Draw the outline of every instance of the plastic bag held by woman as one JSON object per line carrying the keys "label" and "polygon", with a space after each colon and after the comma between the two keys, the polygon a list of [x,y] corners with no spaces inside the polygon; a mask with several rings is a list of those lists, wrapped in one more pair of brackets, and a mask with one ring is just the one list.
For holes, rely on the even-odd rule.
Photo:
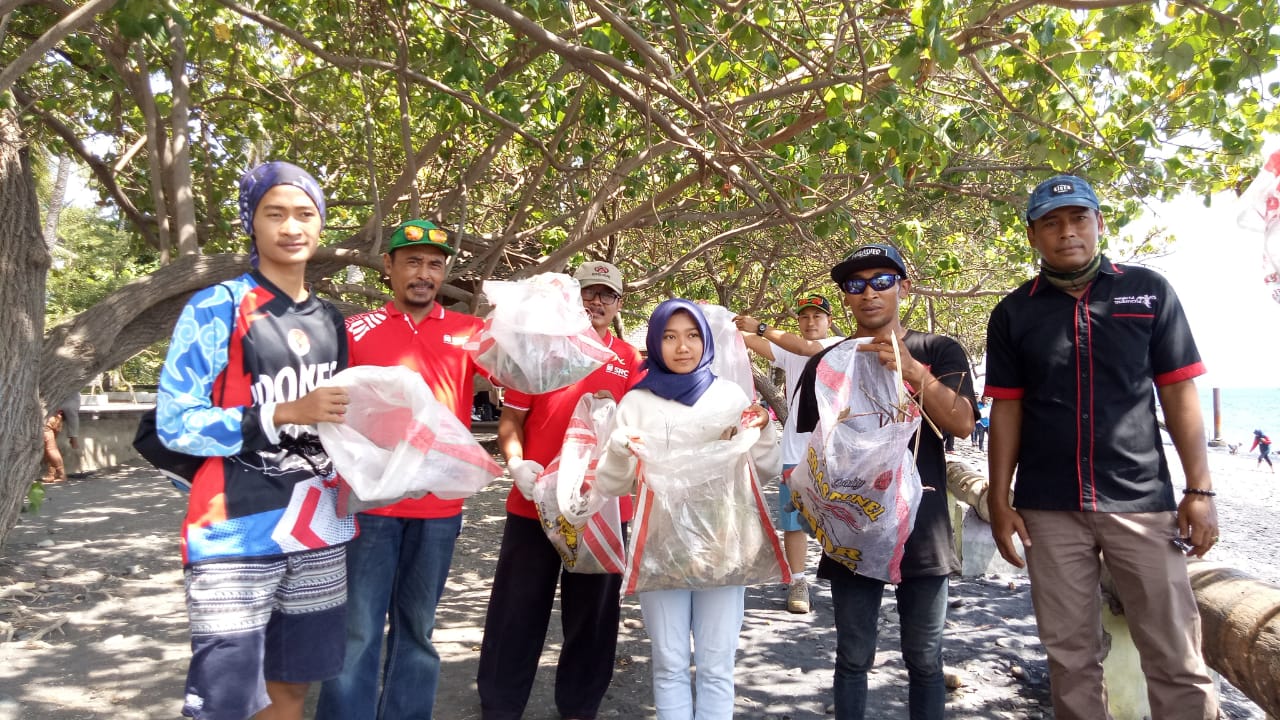
{"label": "plastic bag held by woman", "polygon": [[804,460],[796,467],[788,482],[794,501],[828,556],[862,575],[891,583],[901,582],[900,566],[906,541],[912,529],[922,493],[921,479],[909,448],[921,422],[918,406],[905,394],[900,375],[883,368],[875,354],[855,351],[862,340],[846,342],[827,353],[819,362],[815,384],[820,420],[811,436]]}
{"label": "plastic bag held by woman", "polygon": [[786,565],[759,486],[758,474],[750,452],[761,436],[759,429],[748,429],[727,440],[682,442],[675,437],[665,442],[641,437],[634,449],[638,457],[639,497],[636,514],[639,519],[634,534],[624,582],[625,593],[684,588],[690,589],[783,582]]}
{"label": "plastic bag held by woman", "polygon": [[433,493],[446,500],[469,497],[504,472],[448,407],[438,402],[420,375],[405,367],[356,366],[342,371],[321,385],[334,385],[346,388],[350,399],[345,424],[319,423],[320,440],[355,500],[348,498],[347,510],[355,512]]}
{"label": "plastic bag held by woman", "polygon": [[561,451],[538,478],[533,489],[533,499],[548,538],[561,556],[566,570],[577,573],[622,573],[625,560],[619,499],[603,495],[594,488],[596,466],[614,427],[615,402],[611,399],[594,397],[588,394],[579,399],[569,424]]}
{"label": "plastic bag held by woman", "polygon": [[478,365],[489,371],[498,384],[530,394],[539,394],[566,387],[582,379],[614,357],[613,353],[600,342],[582,305],[579,282],[566,274],[544,273],[522,281],[485,281],[482,290],[494,308],[486,318],[483,329],[464,346]]}
{"label": "plastic bag held by woman", "polygon": [[701,308],[711,328],[716,354],[711,364],[712,373],[741,387],[748,398],[754,398],[756,395],[750,359],[745,342],[734,322],[735,313],[721,306],[707,304]]}

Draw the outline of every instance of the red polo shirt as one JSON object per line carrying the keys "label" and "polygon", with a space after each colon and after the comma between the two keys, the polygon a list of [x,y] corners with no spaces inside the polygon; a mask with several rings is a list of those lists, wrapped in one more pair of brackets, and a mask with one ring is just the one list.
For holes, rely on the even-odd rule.
{"label": "red polo shirt", "polygon": [[[351,316],[346,322],[349,344],[350,365],[404,366],[419,373],[441,403],[452,410],[465,427],[470,428],[474,377],[477,372],[485,374],[462,348],[463,344],[482,327],[482,319],[446,310],[438,302],[416,326],[411,316],[397,310],[392,302],[380,309]],[[367,511],[376,515],[410,518],[436,518],[451,517],[461,513],[464,500],[442,500],[432,494],[419,499],[404,500],[388,506]]]}
{"label": "red polo shirt", "polygon": [[[523,458],[548,466],[561,449],[567,428],[575,407],[583,394],[593,394],[601,390],[609,390],[616,402],[642,378],[641,359],[638,351],[623,340],[609,334],[602,340],[617,357],[598,369],[579,382],[556,391],[535,395],[509,390],[504,394],[504,406],[527,412],[524,423]],[[507,499],[506,510],[512,514],[533,519],[538,519],[536,506],[513,487]],[[631,496],[622,496],[621,501],[621,515],[624,522],[630,520],[633,512]]]}

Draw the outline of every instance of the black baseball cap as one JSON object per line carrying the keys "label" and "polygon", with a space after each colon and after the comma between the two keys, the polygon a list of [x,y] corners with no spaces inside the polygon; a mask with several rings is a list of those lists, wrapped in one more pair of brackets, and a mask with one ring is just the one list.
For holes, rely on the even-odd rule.
{"label": "black baseball cap", "polygon": [[816,294],[812,294],[801,297],[796,300],[794,310],[797,315],[806,308],[812,307],[816,308],[830,316],[832,314],[830,302],[823,296]]}
{"label": "black baseball cap", "polygon": [[870,268],[891,267],[896,269],[904,279],[907,275],[904,261],[898,251],[892,246],[885,244],[874,243],[857,248],[831,270],[831,279],[839,285],[853,272]]}

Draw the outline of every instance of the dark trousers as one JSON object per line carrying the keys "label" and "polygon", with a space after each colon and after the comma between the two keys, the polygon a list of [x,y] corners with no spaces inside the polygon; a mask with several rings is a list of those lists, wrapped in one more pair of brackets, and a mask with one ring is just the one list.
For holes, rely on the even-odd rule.
{"label": "dark trousers", "polygon": [[557,665],[554,702],[564,718],[594,718],[612,678],[620,613],[621,576],[612,574],[574,574],[563,569],[561,558],[547,539],[539,521],[508,513],[487,611],[477,677],[483,720],[520,720],[531,693],[558,585],[561,593],[561,618],[564,640]]}

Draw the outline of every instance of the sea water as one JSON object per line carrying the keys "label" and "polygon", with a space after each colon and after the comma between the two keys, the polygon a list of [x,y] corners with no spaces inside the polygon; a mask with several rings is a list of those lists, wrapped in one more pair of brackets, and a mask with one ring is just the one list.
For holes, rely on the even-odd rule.
{"label": "sea water", "polygon": [[[1280,440],[1280,388],[1224,388],[1220,391],[1221,438],[1224,442],[1232,444],[1243,443],[1243,450],[1247,450],[1252,443],[1254,429],[1260,429],[1276,442]],[[1205,423],[1206,436],[1213,440],[1214,432],[1212,389],[1199,380],[1197,386]]]}

